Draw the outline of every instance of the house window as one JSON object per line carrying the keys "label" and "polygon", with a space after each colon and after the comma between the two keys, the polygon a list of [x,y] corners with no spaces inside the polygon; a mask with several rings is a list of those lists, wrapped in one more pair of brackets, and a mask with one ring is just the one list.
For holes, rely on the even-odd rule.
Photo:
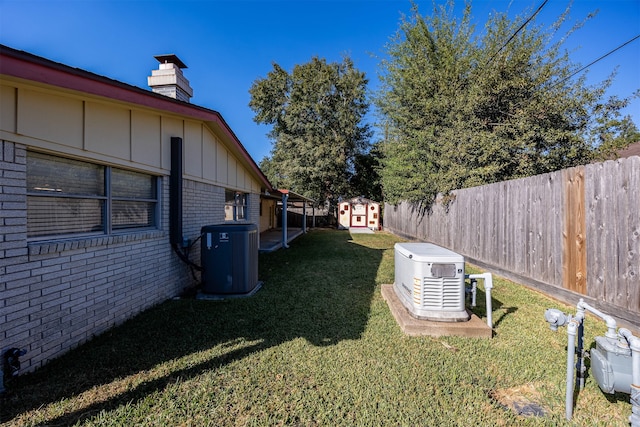
{"label": "house window", "polygon": [[158,221],[158,178],[151,175],[34,152],[28,152],[27,159],[27,235],[31,238],[85,234],[108,234],[121,231],[157,227]]}
{"label": "house window", "polygon": [[156,194],[157,178],[146,174],[114,168],[110,168],[111,174],[111,226],[113,230],[118,230],[136,228],[151,227],[155,226],[155,209],[157,201]]}
{"label": "house window", "polygon": [[238,221],[246,219],[247,209],[247,194],[241,192],[230,190],[225,190],[225,221]]}

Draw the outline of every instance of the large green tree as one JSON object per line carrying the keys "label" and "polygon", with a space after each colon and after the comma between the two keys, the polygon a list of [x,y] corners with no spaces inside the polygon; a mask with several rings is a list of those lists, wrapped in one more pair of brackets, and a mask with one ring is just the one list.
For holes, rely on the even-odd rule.
{"label": "large green tree", "polygon": [[380,180],[380,174],[382,154],[379,142],[372,145],[369,151],[365,153],[356,155],[354,159],[354,172],[350,180],[350,195],[355,196],[361,196],[376,201],[383,202],[382,186]]}
{"label": "large green tree", "polygon": [[250,88],[251,100],[249,105],[255,113],[254,121],[273,126],[270,135],[273,145],[270,155],[261,162],[261,166],[272,183],[277,186],[287,188],[323,203],[328,202],[335,205],[338,197],[349,193],[349,181],[355,170],[354,158],[364,152],[369,144],[370,130],[364,119],[369,107],[366,97],[366,86],[368,82],[364,74],[356,69],[352,61],[347,56],[339,63],[329,63],[324,59],[313,57],[310,62],[295,66],[291,74],[275,63],[266,77],[257,79]]}
{"label": "large green tree", "polygon": [[579,66],[571,62],[561,42],[552,42],[566,14],[549,29],[536,26],[535,20],[523,26],[528,15],[510,20],[505,13],[496,13],[489,18],[483,31],[477,31],[472,24],[471,5],[467,4],[460,18],[455,18],[453,1],[443,5],[434,5],[431,15],[421,16],[415,4],[410,16],[402,21],[395,37],[387,46],[388,58],[381,63],[381,89],[374,98],[387,136],[383,142],[384,166],[381,170],[385,199],[392,203],[405,200],[431,205],[439,193],[449,194],[450,190],[553,171],[587,162],[626,143],[620,136],[632,134],[635,127],[629,117],[620,119],[620,110],[628,103],[628,99],[603,101],[610,80],[588,87],[583,76],[571,78]]}

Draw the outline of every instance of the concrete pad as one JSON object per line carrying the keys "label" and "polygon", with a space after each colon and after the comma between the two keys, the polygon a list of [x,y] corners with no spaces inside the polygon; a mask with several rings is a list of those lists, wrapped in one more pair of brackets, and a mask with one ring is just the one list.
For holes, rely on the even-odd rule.
{"label": "concrete pad", "polygon": [[374,234],[374,231],[368,228],[364,227],[351,227],[350,226],[349,231],[351,234]]}
{"label": "concrete pad", "polygon": [[475,338],[491,338],[493,335],[493,330],[475,314],[470,313],[470,320],[466,322],[440,322],[418,319],[411,315],[398,298],[393,288],[393,285],[386,284],[382,286],[381,292],[400,328],[406,335],[415,336],[430,336],[434,337],[449,336],[459,336]]}
{"label": "concrete pad", "polygon": [[220,301],[224,301],[230,299],[246,298],[250,297],[254,295],[261,289],[263,285],[263,281],[258,281],[255,287],[250,291],[246,293],[242,294],[214,294],[208,293],[198,292],[195,298],[199,300]]}

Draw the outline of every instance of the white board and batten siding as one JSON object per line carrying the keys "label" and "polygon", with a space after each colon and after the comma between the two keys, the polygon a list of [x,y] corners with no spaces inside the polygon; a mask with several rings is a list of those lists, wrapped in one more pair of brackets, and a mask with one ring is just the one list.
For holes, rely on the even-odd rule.
{"label": "white board and batten siding", "polygon": [[122,103],[108,102],[72,93],[61,94],[43,88],[31,87],[17,83],[11,84],[3,81],[2,92],[2,126],[3,138],[25,144],[30,148],[147,172],[166,176],[170,170],[170,137],[182,137],[184,147],[184,177],[249,193],[260,193],[260,183],[246,169],[230,149],[205,122],[187,119],[162,112],[134,107]]}

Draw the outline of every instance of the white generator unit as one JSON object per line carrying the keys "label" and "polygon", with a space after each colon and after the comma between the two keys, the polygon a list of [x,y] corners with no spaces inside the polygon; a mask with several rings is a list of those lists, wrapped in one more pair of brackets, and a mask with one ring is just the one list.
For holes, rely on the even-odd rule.
{"label": "white generator unit", "polygon": [[470,317],[465,307],[465,269],[463,256],[449,250],[430,243],[396,243],[394,247],[395,253],[395,273],[394,290],[399,299],[407,309],[411,315],[419,319],[447,322],[459,322],[468,321]]}

